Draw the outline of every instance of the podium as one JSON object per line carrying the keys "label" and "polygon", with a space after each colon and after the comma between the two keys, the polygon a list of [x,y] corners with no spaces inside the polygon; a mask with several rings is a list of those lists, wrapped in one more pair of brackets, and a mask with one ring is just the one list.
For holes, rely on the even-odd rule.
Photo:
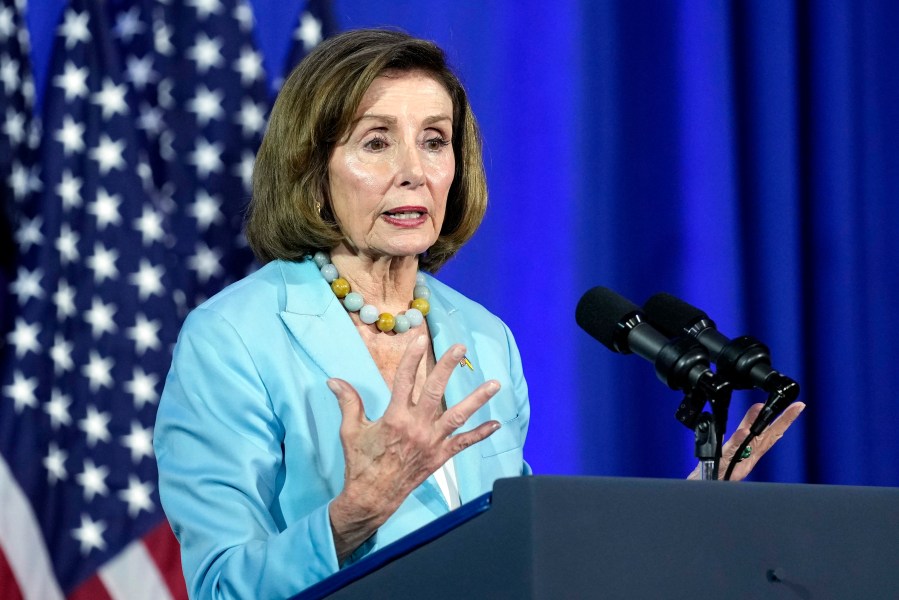
{"label": "podium", "polygon": [[801,599],[812,598],[899,598],[899,489],[889,488],[641,479],[536,476],[497,480],[493,493],[468,504],[313,586],[295,598],[350,599],[432,599],[727,598]]}

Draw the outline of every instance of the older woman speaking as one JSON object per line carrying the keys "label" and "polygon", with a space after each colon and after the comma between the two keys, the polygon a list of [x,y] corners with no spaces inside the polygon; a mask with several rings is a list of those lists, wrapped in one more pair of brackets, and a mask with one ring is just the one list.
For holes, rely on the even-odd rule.
{"label": "older woman speaking", "polygon": [[257,159],[247,229],[249,243],[264,266],[195,309],[183,325],[158,411],[155,439],[162,503],[182,548],[183,566],[191,597],[286,598],[471,499],[491,490],[495,479],[530,473],[521,453],[529,421],[528,395],[517,347],[507,327],[486,309],[430,277],[474,234],[484,214],[487,196],[478,129],[464,90],[437,46],[395,31],[359,30],[338,35],[319,46],[289,76],[277,100]]}
{"label": "older woman speaking", "polygon": [[506,326],[487,310],[425,274],[442,266],[475,232],[484,214],[487,194],[477,127],[464,90],[435,45],[392,31],[353,31],[327,40],[294,70],[277,99],[257,161],[247,227],[247,240],[264,266],[191,312],[182,329],[158,412],[155,439],[164,509],[180,542],[188,588],[193,597],[285,598],[490,489],[495,479],[530,472],[521,455],[529,418],[527,391],[515,342]]}

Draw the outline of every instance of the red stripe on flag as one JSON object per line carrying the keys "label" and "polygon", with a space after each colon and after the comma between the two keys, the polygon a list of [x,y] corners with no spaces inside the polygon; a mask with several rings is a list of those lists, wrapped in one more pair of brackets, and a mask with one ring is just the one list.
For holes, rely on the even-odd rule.
{"label": "red stripe on flag", "polygon": [[66,596],[67,600],[114,600],[98,576],[95,574],[88,579]]}
{"label": "red stripe on flag", "polygon": [[16,579],[8,563],[1,547],[0,549],[0,596],[5,600],[22,600],[23,597]]}
{"label": "red stripe on flag", "polygon": [[187,600],[188,598],[180,560],[180,547],[166,519],[163,522],[143,538],[144,544],[159,569],[160,574],[170,591],[174,600]]}

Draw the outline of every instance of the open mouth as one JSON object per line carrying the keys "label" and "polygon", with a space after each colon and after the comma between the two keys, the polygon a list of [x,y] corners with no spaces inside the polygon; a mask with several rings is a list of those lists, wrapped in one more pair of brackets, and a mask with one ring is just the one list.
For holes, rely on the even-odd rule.
{"label": "open mouth", "polygon": [[384,212],[383,215],[391,219],[403,221],[412,221],[420,219],[427,215],[427,210],[422,207],[416,207],[407,206],[403,207],[398,207]]}
{"label": "open mouth", "polygon": [[389,212],[385,213],[386,215],[396,219],[405,220],[410,220],[420,218],[424,214],[416,211],[410,211],[408,212]]}

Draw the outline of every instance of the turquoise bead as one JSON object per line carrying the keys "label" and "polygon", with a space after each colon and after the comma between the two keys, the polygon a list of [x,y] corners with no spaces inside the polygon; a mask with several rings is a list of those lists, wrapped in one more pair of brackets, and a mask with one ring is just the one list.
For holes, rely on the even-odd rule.
{"label": "turquoise bead", "polygon": [[425,274],[421,272],[417,272],[416,279],[416,284],[419,285],[425,285],[427,284],[427,280]]}
{"label": "turquoise bead", "polygon": [[343,301],[345,308],[349,311],[355,312],[360,310],[364,305],[364,300],[361,294],[355,292],[351,292],[346,295]]}
{"label": "turquoise bead", "polygon": [[316,265],[321,269],[325,265],[330,263],[329,255],[321,251],[319,251],[314,254],[313,259]]}
{"label": "turquoise bead", "polygon": [[397,333],[403,333],[409,330],[410,326],[411,326],[409,320],[405,315],[401,314],[396,316],[394,325],[393,330]]}
{"label": "turquoise bead", "polygon": [[379,316],[379,312],[377,308],[370,304],[366,304],[361,308],[359,312],[360,318],[362,322],[368,324],[372,324],[378,321]]}
{"label": "turquoise bead", "polygon": [[421,298],[429,300],[431,294],[429,288],[425,285],[419,285],[415,286],[413,293],[413,298]]}
{"label": "turquoise bead", "polygon": [[405,311],[404,315],[408,320],[411,327],[417,327],[421,325],[424,320],[424,316],[422,314],[419,310],[414,308],[411,308]]}
{"label": "turquoise bead", "polygon": [[328,263],[321,267],[321,272],[326,281],[330,284],[332,282],[338,277],[338,273],[336,267],[332,264]]}

